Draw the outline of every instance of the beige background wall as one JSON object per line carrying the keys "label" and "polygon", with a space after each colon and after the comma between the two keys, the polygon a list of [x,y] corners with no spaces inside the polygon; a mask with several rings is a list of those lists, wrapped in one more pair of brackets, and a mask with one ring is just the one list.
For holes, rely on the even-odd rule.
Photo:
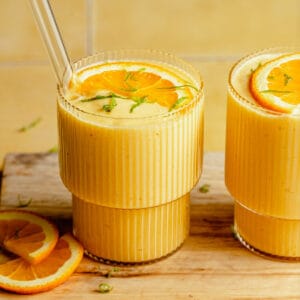
{"label": "beige background wall", "polygon": [[[132,48],[157,48],[171,52],[192,63],[204,77],[206,96],[206,118],[205,151],[224,151],[224,139],[226,107],[226,83],[229,70],[233,63],[242,56],[261,48],[284,45],[300,44],[300,0],[172,0],[51,0],[52,5],[72,60],[76,60],[80,57],[107,49]],[[0,118],[0,165],[5,153],[19,151],[46,151],[56,144],[55,79],[44,47],[37,29],[27,0],[0,0],[0,99],[1,103]],[[17,132],[19,128],[38,118],[42,120],[35,128],[23,133]]]}

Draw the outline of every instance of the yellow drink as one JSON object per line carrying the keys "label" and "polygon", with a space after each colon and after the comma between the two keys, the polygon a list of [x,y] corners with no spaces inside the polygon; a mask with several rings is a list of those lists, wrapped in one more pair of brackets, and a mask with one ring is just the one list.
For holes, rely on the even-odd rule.
{"label": "yellow drink", "polygon": [[83,241],[85,248],[90,250],[95,256],[121,262],[135,262],[150,261],[168,255],[177,249],[188,235],[189,229],[189,204],[190,198],[188,194],[178,199],[163,205],[139,209],[118,209],[89,203],[73,196],[73,203],[74,233],[79,240]]}
{"label": "yellow drink", "polygon": [[240,239],[252,249],[257,251],[275,256],[295,259],[300,257],[300,114],[296,112],[290,114],[272,111],[259,105],[255,100],[249,90],[249,78],[252,71],[260,65],[285,53],[287,49],[278,49],[279,50],[261,52],[243,59],[236,64],[230,73],[228,96],[227,119],[226,155],[225,178],[227,187],[235,201],[235,227]]}
{"label": "yellow drink", "polygon": [[[66,92],[64,97],[61,90],[58,105],[58,115],[60,146],[60,171],[63,182],[73,195],[73,210],[74,232],[89,253],[102,259],[123,262],[142,262],[156,259],[171,253],[181,245],[188,233],[189,193],[200,177],[202,162],[203,108],[202,85],[197,73],[189,66],[181,61],[158,52],[124,51],[125,52],[103,54],[82,61],[75,65],[81,84],[75,88],[75,92],[80,92],[80,96],[74,95],[72,85],[69,87],[72,93]],[[187,101],[177,106],[166,104],[173,97]],[[106,91],[99,96],[95,85],[103,87],[103,77]],[[87,97],[100,97],[90,102]],[[151,80],[150,85],[139,86]],[[176,85],[172,89],[170,81]],[[111,85],[113,79],[118,83]],[[166,87],[160,84],[170,85]]]}

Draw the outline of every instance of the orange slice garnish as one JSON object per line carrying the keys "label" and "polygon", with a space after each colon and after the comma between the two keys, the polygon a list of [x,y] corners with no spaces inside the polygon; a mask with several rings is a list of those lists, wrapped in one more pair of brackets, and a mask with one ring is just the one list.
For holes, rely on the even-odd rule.
{"label": "orange slice garnish", "polygon": [[57,242],[58,238],[58,231],[54,224],[53,224],[44,218],[36,214],[30,212],[17,210],[5,210],[0,212],[0,246],[4,247],[7,250],[21,257],[25,260],[32,264],[37,264],[50,254]]}
{"label": "orange slice garnish", "polygon": [[264,64],[256,69],[253,73],[250,80],[250,89],[255,100],[261,105],[266,108],[279,112],[291,113],[294,111],[299,111],[300,97],[300,53],[294,53],[292,54],[282,55]]}
{"label": "orange slice garnish", "polygon": [[79,264],[83,256],[83,248],[70,234],[66,234],[60,238],[52,252],[40,263],[32,265],[22,258],[18,258],[10,260],[0,265],[0,288],[20,294],[31,294],[46,291],[55,287],[67,280],[69,277],[75,270]]}
{"label": "orange slice garnish", "polygon": [[[158,66],[153,67],[152,65],[142,64],[140,69],[130,71],[125,70],[126,67],[138,66],[138,63],[132,63],[127,62],[126,64],[120,64],[119,69],[107,70],[101,71],[101,67],[105,66],[109,68],[109,66],[114,66],[114,62],[110,65],[100,65],[100,72],[87,77],[80,85],[76,87],[76,92],[81,95],[88,97],[91,97],[104,92],[111,93],[124,99],[136,101],[140,99],[145,99],[145,102],[152,103],[157,103],[170,109],[177,107],[192,100],[193,98],[193,93],[191,92],[191,88],[197,90],[197,89],[187,82],[177,77],[175,73],[172,72],[168,73],[168,70]],[[175,78],[183,83],[180,85],[175,85],[169,78]],[[180,90],[186,97],[179,97],[177,91]],[[71,81],[70,87],[73,88],[74,86]],[[165,74],[169,74],[168,78],[165,78]]]}

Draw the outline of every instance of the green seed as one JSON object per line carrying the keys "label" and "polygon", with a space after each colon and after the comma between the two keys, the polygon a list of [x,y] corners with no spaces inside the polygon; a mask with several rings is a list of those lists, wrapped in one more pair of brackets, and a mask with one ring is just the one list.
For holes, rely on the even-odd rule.
{"label": "green seed", "polygon": [[113,289],[112,286],[108,285],[110,284],[104,283],[100,283],[102,284],[99,284],[98,288],[98,292],[101,293],[108,293]]}
{"label": "green seed", "polygon": [[208,193],[209,192],[210,186],[209,184],[204,184],[199,188],[199,192],[204,193]]}

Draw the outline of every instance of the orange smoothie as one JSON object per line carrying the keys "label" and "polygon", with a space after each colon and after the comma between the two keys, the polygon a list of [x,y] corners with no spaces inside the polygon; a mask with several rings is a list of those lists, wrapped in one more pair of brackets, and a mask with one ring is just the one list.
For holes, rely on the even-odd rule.
{"label": "orange smoothie", "polygon": [[202,164],[203,126],[203,100],[202,83],[196,71],[185,63],[169,55],[153,51],[123,51],[102,54],[82,60],[75,65],[77,77],[76,81],[70,81],[68,91],[60,90],[58,105],[58,116],[60,147],[59,153],[61,179],[73,195],[73,210],[74,232],[90,254],[105,260],[124,262],[137,262],[150,261],[171,253],[181,245],[188,233],[189,193],[200,177]]}
{"label": "orange smoothie", "polygon": [[[278,49],[261,52],[245,58],[238,62],[231,71],[228,91],[226,149],[225,178],[227,188],[235,200],[235,228],[241,241],[251,249],[266,254],[278,257],[296,259],[300,258],[300,107],[297,87],[300,83],[297,75],[300,71],[300,55],[290,56],[286,59],[278,59],[285,55],[290,55],[297,50]],[[261,82],[263,77],[266,71],[267,83]],[[255,81],[259,77],[257,87]]]}

